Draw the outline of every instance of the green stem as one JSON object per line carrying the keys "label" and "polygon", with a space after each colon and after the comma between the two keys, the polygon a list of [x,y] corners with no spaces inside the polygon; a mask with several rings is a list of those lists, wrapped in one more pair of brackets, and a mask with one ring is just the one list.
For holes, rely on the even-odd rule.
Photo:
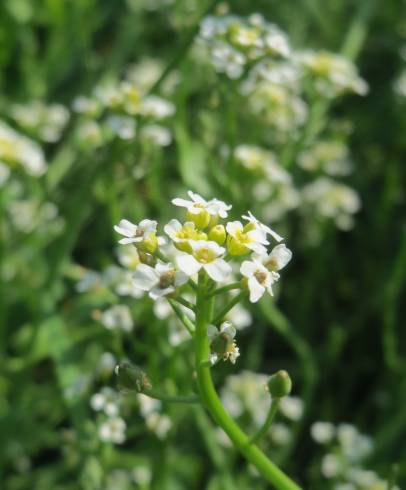
{"label": "green stem", "polygon": [[232,290],[239,289],[241,289],[241,282],[235,282],[223,287],[219,288],[216,289],[208,294],[207,293],[207,298],[209,298],[216,295],[228,292]]}
{"label": "green stem", "polygon": [[180,396],[173,395],[169,395],[158,392],[152,389],[143,391],[143,394],[147,396],[164,402],[173,403],[200,403],[201,401],[200,397],[196,395],[178,395]]}
{"label": "green stem", "polygon": [[272,398],[271,403],[266,420],[265,421],[261,428],[251,437],[250,442],[250,444],[255,443],[261,439],[268,431],[272,423],[279,406],[280,400],[280,398]]}
{"label": "green stem", "polygon": [[254,465],[264,478],[275,486],[277,490],[299,490],[301,489],[273,463],[264,454],[256,445],[250,444],[250,440],[229,415],[224,408],[218,396],[212,380],[210,369],[203,363],[209,358],[210,348],[207,333],[207,327],[210,321],[211,300],[206,299],[205,294],[204,275],[200,273],[199,278],[197,297],[196,323],[195,342],[195,366],[197,377],[197,381],[203,404],[207,409],[215,421],[227,434],[236,448],[240,451],[249,462]]}
{"label": "green stem", "polygon": [[172,298],[168,298],[168,302],[169,302],[172,308],[179,319],[191,335],[193,336],[194,334],[195,327],[192,321],[183,313],[181,309]]}
{"label": "green stem", "polygon": [[175,300],[175,301],[189,309],[193,311],[194,311],[195,308],[193,304],[185,299],[179,296],[173,299]]}
{"label": "green stem", "polygon": [[228,303],[219,313],[212,322],[215,325],[217,325],[223,320],[225,315],[238,303],[248,294],[248,290],[243,290]]}

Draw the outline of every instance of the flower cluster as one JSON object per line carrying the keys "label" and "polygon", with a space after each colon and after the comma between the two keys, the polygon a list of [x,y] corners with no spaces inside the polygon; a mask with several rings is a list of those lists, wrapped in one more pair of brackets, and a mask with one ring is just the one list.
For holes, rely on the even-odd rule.
{"label": "flower cluster", "polygon": [[[136,225],[124,219],[115,227],[115,231],[124,237],[118,242],[126,246],[131,245],[136,248],[137,260],[134,264],[133,285],[142,291],[147,292],[153,301],[159,301],[163,298],[176,299],[188,309],[193,319],[193,303],[185,299],[184,286],[195,287],[198,275],[203,274],[211,284],[210,288],[214,291],[217,282],[227,291],[227,284],[247,294],[252,303],[257,302],[266,292],[273,296],[273,287],[280,277],[279,271],[290,261],[292,254],[285,244],[279,243],[268,252],[269,240],[281,242],[283,238],[268,226],[262,223],[249,212],[241,218],[246,222],[232,221],[222,223],[228,216],[231,206],[215,198],[208,201],[190,190],[188,199],[176,198],[171,202],[176,206],[185,209],[185,222],[173,218],[163,228],[167,238],[158,235],[157,221],[145,219]],[[212,355],[210,360],[213,364],[222,359],[234,362],[240,353],[235,343],[236,328],[229,320],[226,309],[216,325],[211,325],[208,332]],[[238,266],[240,275],[238,282],[230,282],[233,275],[232,262]]]}
{"label": "flower cluster", "polygon": [[125,237],[118,243],[125,244],[134,244],[139,252],[141,261],[134,273],[134,283],[136,287],[149,292],[150,298],[155,299],[172,294],[190,279],[194,280],[199,271],[204,270],[211,280],[220,283],[226,283],[233,271],[228,259],[252,255],[241,263],[240,272],[245,279],[250,292],[250,302],[257,302],[267,290],[272,296],[272,287],[280,276],[278,272],[290,261],[292,255],[289,249],[283,244],[276,245],[268,255],[266,247],[269,245],[268,236],[280,243],[283,238],[270,228],[256,219],[250,212],[242,217],[247,223],[239,221],[230,221],[224,225],[219,223],[220,218],[226,218],[231,207],[218,199],[207,201],[199,195],[189,191],[190,200],[178,198],[172,200],[174,206],[186,208],[186,221],[182,223],[175,218],[163,227],[173,246],[174,259],[170,262],[161,260],[156,254],[166,239],[157,236],[157,221],[143,220],[137,226],[126,220],[121,220],[114,230]]}
{"label": "flower cluster", "polygon": [[[333,490],[360,490],[369,489],[384,490],[388,487],[388,483],[379,477],[377,473],[364,467],[364,462],[372,452],[373,448],[373,442],[370,437],[360,433],[356,427],[347,423],[342,423],[336,426],[329,422],[317,421],[311,427],[311,436],[317,443],[328,449],[328,453],[324,454],[321,460],[321,472],[323,477],[331,481]],[[399,490],[398,486],[393,486],[393,490]]]}
{"label": "flower cluster", "polygon": [[205,18],[201,24],[199,42],[209,54],[210,60],[216,70],[220,73],[224,73],[231,79],[238,79],[250,64],[266,56],[281,58],[288,56],[290,52],[287,36],[276,26],[265,21],[261,15],[255,14],[245,19],[232,15],[221,17],[210,16]]}
{"label": "flower cluster", "polygon": [[42,175],[46,170],[46,164],[43,152],[39,146],[35,142],[19,133],[13,129],[4,122],[0,120],[0,174],[3,174],[0,180],[7,180],[9,173],[9,169],[20,165],[29,175],[37,177]]}
{"label": "flower cluster", "polygon": [[73,102],[73,110],[81,115],[81,122],[77,137],[79,142],[94,147],[101,146],[115,138],[125,141],[133,140],[137,134],[142,142],[160,147],[168,146],[172,140],[171,132],[166,125],[166,121],[172,117],[175,112],[175,107],[173,103],[162,97],[148,93],[145,83],[139,83],[130,72],[125,80],[119,82],[104,84],[97,87],[90,96],[78,96]]}

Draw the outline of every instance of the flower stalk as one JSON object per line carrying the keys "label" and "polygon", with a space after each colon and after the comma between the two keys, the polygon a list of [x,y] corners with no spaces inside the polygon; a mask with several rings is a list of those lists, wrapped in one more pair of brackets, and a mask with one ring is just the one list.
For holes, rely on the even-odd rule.
{"label": "flower stalk", "polygon": [[265,455],[254,443],[253,445],[247,435],[243,432],[226,411],[217,393],[212,380],[210,368],[206,361],[210,358],[210,347],[207,334],[207,328],[211,321],[213,298],[206,299],[206,281],[205,272],[199,273],[199,279],[197,292],[196,313],[195,352],[195,363],[198,386],[202,402],[215,421],[225,432],[229,437],[234,445],[249,462],[254,465],[264,478],[272,484],[279,490],[300,490],[300,487],[286,475],[271,461]]}

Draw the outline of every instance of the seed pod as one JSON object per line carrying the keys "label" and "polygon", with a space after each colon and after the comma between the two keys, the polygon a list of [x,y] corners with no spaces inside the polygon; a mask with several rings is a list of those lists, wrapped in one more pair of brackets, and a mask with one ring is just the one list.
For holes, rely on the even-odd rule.
{"label": "seed pod", "polygon": [[152,387],[149,379],[145,372],[139,367],[131,364],[127,362],[123,362],[116,366],[115,371],[116,376],[117,374],[117,384],[120,391],[129,393],[135,391],[138,393],[142,393],[151,388]]}
{"label": "seed pod", "polygon": [[269,392],[273,398],[281,398],[290,394],[292,387],[292,382],[290,377],[286,370],[281,370],[276,373],[270,376],[267,385]]}

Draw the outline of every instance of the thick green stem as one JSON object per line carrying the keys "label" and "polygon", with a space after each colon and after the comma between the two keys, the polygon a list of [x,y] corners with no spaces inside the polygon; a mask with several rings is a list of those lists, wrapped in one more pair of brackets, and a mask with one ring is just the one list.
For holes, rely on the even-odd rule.
{"label": "thick green stem", "polygon": [[211,308],[210,301],[205,298],[204,276],[200,273],[197,296],[196,320],[195,343],[195,365],[197,376],[197,381],[202,401],[204,405],[215,421],[227,434],[236,448],[242,453],[249,462],[255,466],[265,479],[274,485],[277,490],[301,490],[298,486],[273,463],[264,454],[256,445],[250,444],[250,440],[229,415],[224,408],[216,392],[212,379],[210,369],[205,362],[209,359],[210,349],[207,333],[207,327],[211,320],[210,315]]}
{"label": "thick green stem", "polygon": [[264,423],[257,432],[251,438],[249,442],[254,443],[260,440],[268,431],[272,423],[279,406],[280,400],[280,398],[273,398],[271,401],[270,409],[269,409],[267,417]]}

